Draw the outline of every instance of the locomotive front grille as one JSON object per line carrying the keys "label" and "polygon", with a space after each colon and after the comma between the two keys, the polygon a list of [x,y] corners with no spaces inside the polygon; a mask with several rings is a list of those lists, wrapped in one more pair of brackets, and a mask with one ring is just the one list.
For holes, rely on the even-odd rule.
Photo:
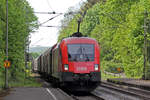
{"label": "locomotive front grille", "polygon": [[86,81],[90,79],[90,75],[88,74],[75,74],[74,73],[73,78],[75,81],[81,80],[85,80]]}

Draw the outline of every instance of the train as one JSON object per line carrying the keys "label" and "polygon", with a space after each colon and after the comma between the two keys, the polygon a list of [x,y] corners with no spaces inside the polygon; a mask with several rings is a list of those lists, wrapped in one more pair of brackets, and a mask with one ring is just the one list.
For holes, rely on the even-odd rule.
{"label": "train", "polygon": [[37,71],[38,64],[37,63],[38,58],[36,58],[32,60],[32,66],[31,64],[32,68],[32,72],[36,73]]}
{"label": "train", "polygon": [[36,59],[37,63],[37,69],[36,69],[41,76],[46,79],[56,85],[54,86],[59,86],[67,88],[74,91],[92,91],[99,85],[100,85],[101,80],[100,61],[100,47],[98,43],[95,39],[83,36],[71,36],[73,37],[68,37],[61,40],[61,42],[54,45],[50,48],[47,50]]}

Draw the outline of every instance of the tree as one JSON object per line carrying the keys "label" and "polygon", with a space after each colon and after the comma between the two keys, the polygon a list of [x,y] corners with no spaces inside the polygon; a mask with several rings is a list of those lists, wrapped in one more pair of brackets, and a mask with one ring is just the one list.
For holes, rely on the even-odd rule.
{"label": "tree", "polygon": [[[8,35],[8,59],[10,60],[11,64],[11,68],[9,68],[9,79],[12,79],[9,81],[13,81],[14,80],[19,82],[19,81],[23,80],[23,75],[25,75],[21,72],[23,72],[25,67],[24,64],[24,58],[25,60],[24,52],[26,44],[26,40],[30,33],[31,32],[38,27],[37,21],[37,17],[34,15],[33,10],[30,6],[26,0],[9,0],[8,3],[8,13],[9,25]],[[5,6],[6,5],[5,0],[1,0],[0,5],[0,11],[1,9],[0,16],[0,62],[3,62],[5,59],[4,52],[6,47],[5,46],[5,40],[6,34],[5,36],[6,30],[6,23],[5,18],[6,13]],[[4,71],[0,71],[1,74]],[[0,65],[3,66],[3,64]]]}

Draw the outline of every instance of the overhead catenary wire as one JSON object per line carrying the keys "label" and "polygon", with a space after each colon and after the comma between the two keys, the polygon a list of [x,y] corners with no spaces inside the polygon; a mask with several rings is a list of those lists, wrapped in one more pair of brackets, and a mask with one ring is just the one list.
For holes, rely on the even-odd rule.
{"label": "overhead catenary wire", "polygon": [[[36,12],[34,13],[47,14],[57,14],[57,15],[39,24],[39,26],[40,26],[50,21],[51,20],[52,20],[57,17],[65,13],[60,13],[48,12]],[[69,14],[78,14],[75,12],[69,12]]]}
{"label": "overhead catenary wire", "polygon": [[61,26],[56,26],[48,25],[46,26],[42,25],[39,27],[63,27]]}
{"label": "overhead catenary wire", "polygon": [[51,18],[46,21],[39,24],[39,26],[40,26],[50,21],[51,20],[52,20],[57,17],[63,14],[59,14]]}
{"label": "overhead catenary wire", "polygon": [[[51,18],[46,21],[39,24],[39,26],[44,27],[60,27],[58,26],[40,26],[50,21],[51,20],[52,20],[57,17],[63,14],[65,13],[63,13],[49,12],[35,12],[33,13],[44,14],[59,14]],[[117,20],[110,15],[114,14],[118,14],[116,15],[121,14],[126,14],[122,12],[106,12],[104,13],[100,13],[100,15],[107,16],[109,17],[116,22],[121,24],[122,23],[118,20]],[[70,12],[67,14],[77,14],[77,12]],[[138,13],[139,14],[143,14],[143,12],[139,12],[141,13]],[[150,12],[146,12],[149,13],[150,13]],[[137,13],[133,13],[136,14],[137,14]]]}
{"label": "overhead catenary wire", "polygon": [[54,11],[52,12],[35,12],[33,13],[42,14],[65,14],[63,13],[57,13]]}

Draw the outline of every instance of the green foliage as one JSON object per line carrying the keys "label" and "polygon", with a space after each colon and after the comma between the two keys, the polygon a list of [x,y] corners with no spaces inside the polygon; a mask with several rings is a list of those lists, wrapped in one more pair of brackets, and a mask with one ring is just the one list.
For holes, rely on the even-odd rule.
{"label": "green foliage", "polygon": [[[123,66],[123,65],[118,63],[112,62],[105,61],[107,62],[104,61],[102,62],[103,68],[106,72],[115,73],[120,73],[124,71]],[[120,68],[120,72],[116,69]]]}
{"label": "green foliage", "polygon": [[39,55],[40,57],[40,53],[35,53],[37,52],[33,53],[30,53],[30,55],[34,58],[32,59],[36,59]]}
{"label": "green foliage", "polygon": [[86,15],[83,20],[83,22],[81,28],[82,33],[86,35],[90,36],[90,34],[95,27],[96,25],[100,23],[99,18],[99,9],[96,9],[99,7],[94,7],[96,8],[90,9],[88,10]]}
{"label": "green foliage", "polygon": [[[81,24],[81,32],[84,34],[94,38],[100,43],[101,49],[101,66],[105,68],[103,69],[110,72],[116,72],[117,66],[121,67],[122,71],[124,71],[127,77],[142,77],[143,73],[143,57],[144,35],[144,27],[143,29],[145,14],[144,16],[145,11],[150,12],[150,4],[149,0],[108,0],[105,2],[100,2],[96,4],[87,10],[87,12]],[[67,34],[72,34],[74,31],[76,27],[72,28],[73,26],[77,26],[77,22],[75,18],[79,15],[75,15],[72,20],[69,21],[66,28],[62,28],[59,33],[60,33],[59,39],[60,41],[63,37],[63,36],[67,37],[66,33]],[[148,69],[146,69],[147,74],[150,69],[149,64],[149,63],[149,62],[146,64]],[[147,38],[149,41],[150,39],[149,30],[148,29]],[[150,14],[148,14],[148,19],[150,19]],[[149,74],[146,76],[150,78]]]}
{"label": "green foliage", "polygon": [[58,40],[61,41],[61,39],[62,39],[69,36],[74,33],[77,32],[77,20],[75,15],[74,18],[67,24],[67,28],[66,26],[62,28],[63,29],[59,31],[60,34]]}

